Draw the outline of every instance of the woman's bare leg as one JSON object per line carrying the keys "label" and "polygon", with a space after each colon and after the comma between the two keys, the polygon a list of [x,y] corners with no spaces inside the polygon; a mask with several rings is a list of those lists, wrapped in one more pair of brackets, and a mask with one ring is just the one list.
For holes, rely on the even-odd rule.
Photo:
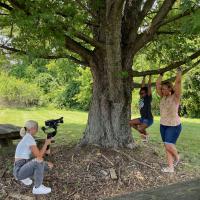
{"label": "woman's bare leg", "polygon": [[175,145],[173,144],[166,144],[167,146],[168,151],[172,154],[176,161],[179,161],[180,157],[178,153]]}
{"label": "woman's bare leg", "polygon": [[135,119],[133,119],[129,121],[129,125],[133,128],[137,130],[138,130],[138,125],[142,124],[141,123],[139,119],[137,118]]}

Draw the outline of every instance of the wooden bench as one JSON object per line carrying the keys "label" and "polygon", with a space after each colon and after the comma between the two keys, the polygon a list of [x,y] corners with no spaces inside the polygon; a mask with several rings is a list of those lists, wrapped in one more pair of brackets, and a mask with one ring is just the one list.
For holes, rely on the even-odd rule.
{"label": "wooden bench", "polygon": [[[0,124],[0,147],[6,147],[10,145],[12,145],[12,141],[14,140],[21,139],[20,132],[21,127],[10,124]],[[38,146],[41,147],[45,140],[44,138],[38,138],[36,137],[35,139],[37,143]]]}
{"label": "wooden bench", "polygon": [[12,140],[20,139],[21,137],[19,133],[21,128],[21,127],[10,124],[0,124],[0,144],[2,147],[11,145],[12,144]]}

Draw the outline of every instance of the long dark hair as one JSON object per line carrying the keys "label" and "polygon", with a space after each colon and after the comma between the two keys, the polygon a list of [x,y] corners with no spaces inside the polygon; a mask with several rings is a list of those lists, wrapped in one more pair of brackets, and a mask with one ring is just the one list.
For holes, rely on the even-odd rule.
{"label": "long dark hair", "polygon": [[174,94],[174,90],[173,85],[171,82],[167,81],[163,83],[162,82],[162,87],[163,85],[167,86],[171,93],[172,94]]}

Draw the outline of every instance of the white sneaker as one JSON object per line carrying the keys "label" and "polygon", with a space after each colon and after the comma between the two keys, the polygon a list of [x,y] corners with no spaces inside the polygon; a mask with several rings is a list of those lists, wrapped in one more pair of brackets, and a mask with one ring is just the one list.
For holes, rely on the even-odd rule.
{"label": "white sneaker", "polygon": [[32,184],[34,182],[29,178],[25,178],[27,179],[20,180],[24,185],[28,186]]}
{"label": "white sneaker", "polygon": [[39,194],[37,195],[42,194],[47,194],[51,192],[51,188],[49,187],[43,186],[45,185],[41,185],[37,188],[36,189],[34,185],[32,192],[34,194]]}
{"label": "white sneaker", "polygon": [[160,170],[163,172],[168,173],[173,173],[174,172],[174,168],[167,167]]}

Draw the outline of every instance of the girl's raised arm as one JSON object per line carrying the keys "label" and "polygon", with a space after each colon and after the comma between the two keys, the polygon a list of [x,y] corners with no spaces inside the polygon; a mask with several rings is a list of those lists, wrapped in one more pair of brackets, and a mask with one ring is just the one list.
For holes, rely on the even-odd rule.
{"label": "girl's raised arm", "polygon": [[181,82],[182,76],[181,68],[177,68],[176,81],[175,79],[174,91],[176,99],[179,101],[181,96],[181,84],[182,80]]}
{"label": "girl's raised arm", "polygon": [[163,74],[160,74],[160,75],[157,80],[156,83],[156,90],[158,95],[161,96],[162,96],[162,91],[161,90],[162,86],[161,86]]}

